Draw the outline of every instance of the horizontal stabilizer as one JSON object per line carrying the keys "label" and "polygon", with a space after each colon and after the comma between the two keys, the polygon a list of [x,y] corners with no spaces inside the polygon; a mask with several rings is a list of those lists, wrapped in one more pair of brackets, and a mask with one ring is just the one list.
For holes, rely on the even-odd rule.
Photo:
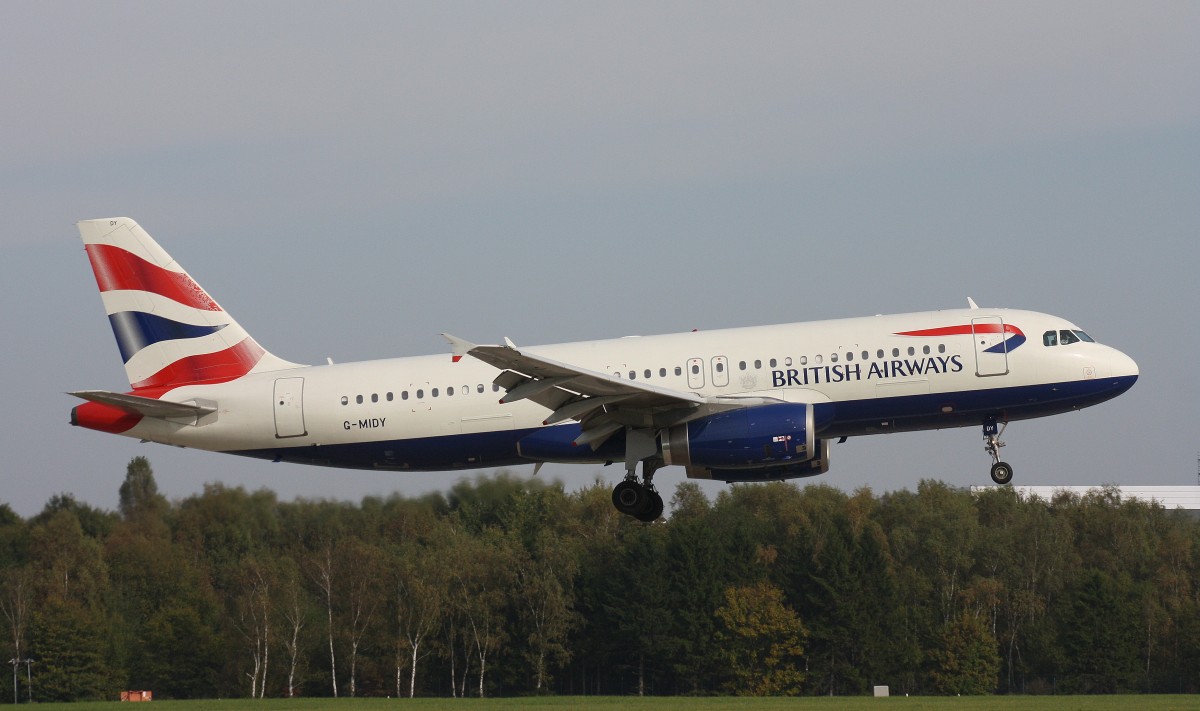
{"label": "horizontal stabilizer", "polygon": [[172,402],[128,394],[97,390],[75,391],[68,394],[90,401],[110,406],[132,414],[141,415],[154,418],[201,417],[216,411],[216,406]]}

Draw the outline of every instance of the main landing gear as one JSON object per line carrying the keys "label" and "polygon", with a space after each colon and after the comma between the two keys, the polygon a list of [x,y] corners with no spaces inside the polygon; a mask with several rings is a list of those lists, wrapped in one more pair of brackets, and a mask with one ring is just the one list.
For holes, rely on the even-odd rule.
{"label": "main landing gear", "polygon": [[1013,477],[1013,468],[1007,463],[999,460],[998,449],[1006,445],[999,438],[1006,427],[1007,421],[998,425],[995,419],[987,419],[983,424],[983,435],[985,442],[985,451],[992,457],[993,461],[990,474],[994,482],[1000,485],[1005,485],[1010,483]]}
{"label": "main landing gear", "polygon": [[[625,461],[626,474],[624,480],[614,488],[612,496],[613,504],[621,513],[632,516],[643,522],[652,522],[661,517],[664,509],[663,499],[652,484],[654,472],[664,464],[659,452],[657,433],[650,429],[627,427],[625,431],[626,456]],[[640,482],[636,472],[639,461],[642,465],[642,476]]]}
{"label": "main landing gear", "polygon": [[661,517],[664,510],[664,501],[652,484],[653,473],[662,465],[649,459],[643,462],[643,482],[639,482],[636,473],[636,463],[627,470],[625,479],[614,488],[612,495],[613,504],[621,513],[632,516],[643,522],[652,522]]}

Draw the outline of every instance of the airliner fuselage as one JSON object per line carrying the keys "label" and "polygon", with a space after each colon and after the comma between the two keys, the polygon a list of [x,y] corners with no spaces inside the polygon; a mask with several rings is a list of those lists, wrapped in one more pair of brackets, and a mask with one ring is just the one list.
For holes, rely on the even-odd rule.
{"label": "airliner fuselage", "polygon": [[[682,464],[690,476],[737,481],[780,479],[822,473],[828,469],[829,440],[878,433],[982,425],[994,460],[993,479],[1007,482],[1012,470],[997,457],[998,425],[1078,409],[1115,397],[1133,385],[1139,372],[1132,358],[1096,341],[1062,317],[1029,311],[973,308],[523,347],[512,344],[481,346],[447,335],[451,352],[440,355],[314,366],[291,364],[263,350],[130,219],[115,218],[79,223],[133,388],[125,394],[91,391],[76,393],[91,401],[74,409],[72,423],[155,442],[285,461],[344,467],[407,470],[452,470],[547,462],[625,462],[629,475],[613,495],[619,509],[648,521],[662,512],[649,478],[663,465]],[[641,462],[644,482],[634,473]]]}

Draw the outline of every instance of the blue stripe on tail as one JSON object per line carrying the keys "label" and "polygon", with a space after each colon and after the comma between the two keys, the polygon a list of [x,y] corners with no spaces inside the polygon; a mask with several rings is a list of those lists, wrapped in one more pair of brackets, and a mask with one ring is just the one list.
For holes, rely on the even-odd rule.
{"label": "blue stripe on tail", "polygon": [[203,326],[182,323],[144,312],[128,311],[110,315],[109,319],[124,362],[128,363],[131,358],[147,346],[164,341],[203,337],[223,329],[227,324],[215,326]]}

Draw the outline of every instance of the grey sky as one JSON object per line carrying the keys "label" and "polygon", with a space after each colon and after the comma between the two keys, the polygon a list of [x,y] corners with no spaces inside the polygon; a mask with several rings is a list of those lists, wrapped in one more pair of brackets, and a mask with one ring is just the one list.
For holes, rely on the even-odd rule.
{"label": "grey sky", "polygon": [[[1200,265],[1200,4],[1190,2],[1097,3],[104,3],[1,3],[0,144],[0,264],[8,403],[0,427],[0,499],[29,516],[59,491],[111,509],[129,457],[147,455],[166,494],[185,497],[210,480],[316,498],[435,490],[474,473],[404,475],[296,467],[150,445],[67,426],[71,389],[124,387],[123,369],[73,222],[122,214],[135,218],[266,347],[291,361],[324,362],[442,352],[441,330],[486,343],[507,336],[522,344],[954,307],[977,302],[1057,313],[1136,358],[1141,381],[1122,398],[1079,413],[1012,425],[1004,452],[1020,484],[1193,484],[1198,450],[1196,274]],[[989,482],[981,436],[975,428],[855,439],[834,447],[831,473],[809,481],[890,491],[932,476],[959,485]],[[574,489],[599,474],[615,483],[618,467],[546,467]],[[670,489],[683,473],[669,468],[658,479]]]}

